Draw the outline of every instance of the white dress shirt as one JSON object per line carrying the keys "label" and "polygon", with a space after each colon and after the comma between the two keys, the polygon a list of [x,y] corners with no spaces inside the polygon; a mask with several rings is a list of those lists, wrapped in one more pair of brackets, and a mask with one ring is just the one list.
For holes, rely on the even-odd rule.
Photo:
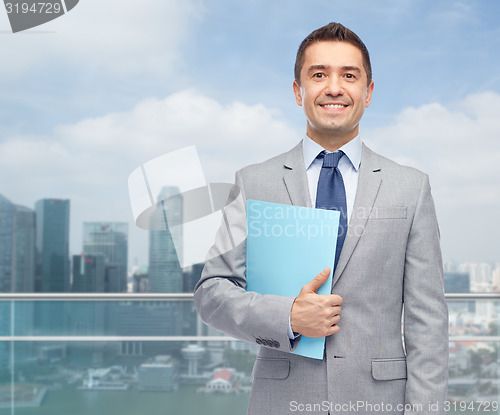
{"label": "white dress shirt", "polygon": [[[349,222],[353,208],[355,198],[358,184],[359,170],[361,161],[362,145],[359,135],[340,148],[345,154],[339,161],[338,167],[342,176],[346,193],[347,215],[347,222]],[[320,173],[322,166],[322,159],[316,159],[317,155],[325,149],[313,140],[306,136],[303,141],[303,154],[311,201],[312,206],[315,206],[317,189]]]}

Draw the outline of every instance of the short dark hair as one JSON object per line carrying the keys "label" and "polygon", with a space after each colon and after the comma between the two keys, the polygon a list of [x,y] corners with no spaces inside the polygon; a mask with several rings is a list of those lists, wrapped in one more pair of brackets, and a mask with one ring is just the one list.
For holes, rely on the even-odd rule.
{"label": "short dark hair", "polygon": [[372,78],[372,72],[369,54],[368,50],[360,38],[352,31],[339,23],[332,22],[314,31],[303,40],[297,52],[294,71],[295,80],[300,86],[300,73],[302,69],[304,61],[304,57],[307,47],[314,43],[321,41],[336,41],[349,43],[356,47],[361,51],[363,59],[363,66],[367,75],[367,84],[370,85]]}

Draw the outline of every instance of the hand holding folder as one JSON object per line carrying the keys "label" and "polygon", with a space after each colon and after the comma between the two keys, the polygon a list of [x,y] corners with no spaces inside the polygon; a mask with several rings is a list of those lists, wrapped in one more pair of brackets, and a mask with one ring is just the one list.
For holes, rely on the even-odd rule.
{"label": "hand holding folder", "polygon": [[[335,211],[279,204],[252,200],[247,200],[247,290],[265,294],[271,294],[297,297],[304,285],[310,282],[312,278],[327,266],[333,269],[339,221],[339,212]],[[294,353],[313,358],[323,359],[325,337],[302,337]],[[327,281],[317,289],[317,294],[324,295],[330,294],[332,277],[330,274]]]}
{"label": "hand holding folder", "polygon": [[328,280],[331,272],[329,267],[327,267],[308,283],[303,286],[292,307],[290,319],[292,328],[294,332],[298,332],[309,337],[315,337],[328,336],[338,332],[340,328],[336,325],[340,319],[341,306],[343,299],[338,295],[333,294],[325,296],[317,294],[318,289]]}

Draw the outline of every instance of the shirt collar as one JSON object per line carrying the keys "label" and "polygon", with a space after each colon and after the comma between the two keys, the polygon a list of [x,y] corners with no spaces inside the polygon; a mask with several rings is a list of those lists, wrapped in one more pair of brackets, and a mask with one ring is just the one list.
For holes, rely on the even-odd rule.
{"label": "shirt collar", "polygon": [[[361,162],[362,144],[360,137],[358,135],[343,146],[339,150],[343,151],[349,160],[356,171],[358,171]],[[325,150],[323,147],[311,139],[306,135],[303,141],[303,150],[304,164],[306,167],[307,171],[311,165],[314,161],[319,153]]]}

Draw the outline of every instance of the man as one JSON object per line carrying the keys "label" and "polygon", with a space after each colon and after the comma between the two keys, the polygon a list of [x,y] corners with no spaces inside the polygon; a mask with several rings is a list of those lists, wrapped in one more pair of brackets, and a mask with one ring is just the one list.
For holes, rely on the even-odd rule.
{"label": "man", "polygon": [[[359,135],[359,122],[371,99],[374,86],[368,51],[357,35],[340,24],[332,23],[310,34],[302,43],[297,54],[293,87],[297,104],[303,107],[307,120],[306,137],[292,150],[258,165],[249,166],[236,173],[236,185],[230,198],[235,199],[226,209],[224,222],[195,291],[195,303],[203,321],[232,336],[261,345],[253,371],[254,379],[248,413],[257,415],[308,412],[326,414],[357,413],[380,414],[444,414],[447,381],[448,339],[447,305],[444,298],[438,228],[427,176],[417,170],[399,165],[374,153],[362,144]],[[296,298],[268,295],[246,292],[245,263],[246,246],[244,241],[229,249],[228,244],[245,231],[245,199],[336,209],[341,210],[341,222],[335,266],[331,295],[319,295],[315,292],[327,280],[330,270],[326,268],[303,287]],[[312,359],[290,353],[300,340],[301,335],[326,338],[324,360]],[[401,316],[404,322],[404,343],[401,334]],[[327,264],[318,264],[320,270]]]}

